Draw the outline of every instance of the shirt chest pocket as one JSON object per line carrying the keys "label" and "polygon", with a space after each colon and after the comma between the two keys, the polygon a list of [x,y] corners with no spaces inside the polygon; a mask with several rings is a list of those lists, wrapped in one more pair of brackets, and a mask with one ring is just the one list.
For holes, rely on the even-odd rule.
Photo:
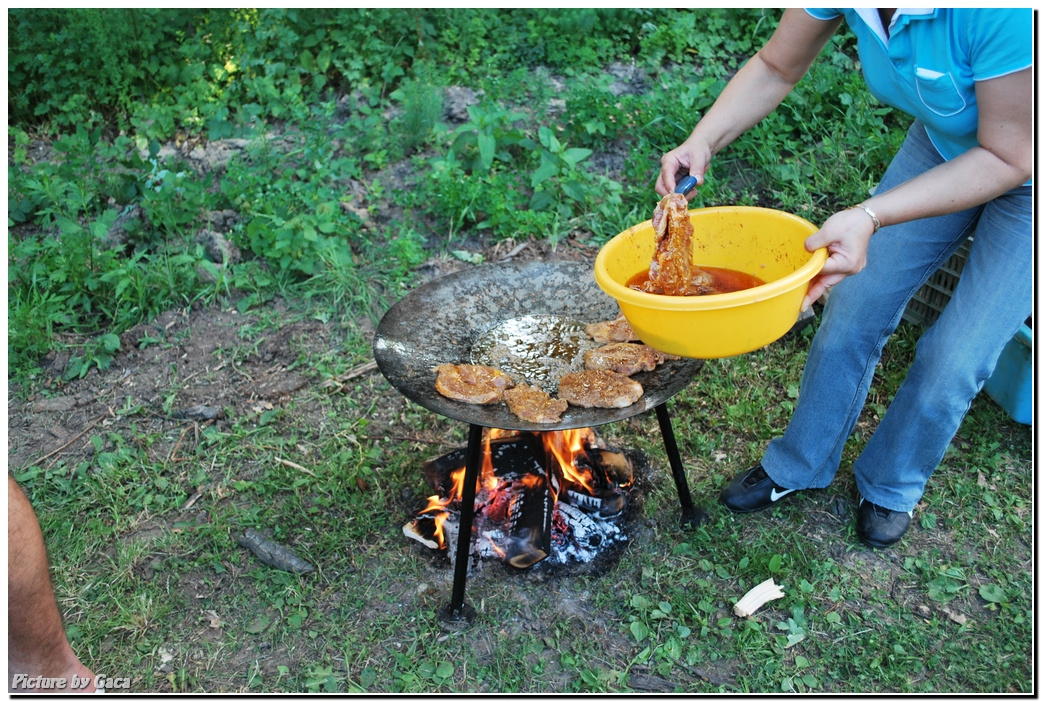
{"label": "shirt chest pocket", "polygon": [[914,69],[916,87],[919,97],[926,108],[941,116],[953,116],[966,108],[967,102],[950,74],[933,70],[916,65]]}

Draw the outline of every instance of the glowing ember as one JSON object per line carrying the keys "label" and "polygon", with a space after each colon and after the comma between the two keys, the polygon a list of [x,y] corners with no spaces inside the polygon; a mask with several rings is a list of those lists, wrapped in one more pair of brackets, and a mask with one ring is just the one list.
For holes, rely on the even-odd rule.
{"label": "glowing ember", "polygon": [[[474,508],[476,533],[471,542],[475,555],[500,559],[518,568],[527,568],[547,558],[556,563],[587,562],[607,547],[627,539],[612,521],[624,512],[632,479],[632,465],[627,456],[599,446],[595,433],[589,428],[553,432],[531,433],[492,429],[485,432],[481,472]],[[404,526],[404,534],[430,547],[446,551],[452,560],[465,468],[464,454],[461,449],[426,463],[424,468],[438,492],[412,522]]]}

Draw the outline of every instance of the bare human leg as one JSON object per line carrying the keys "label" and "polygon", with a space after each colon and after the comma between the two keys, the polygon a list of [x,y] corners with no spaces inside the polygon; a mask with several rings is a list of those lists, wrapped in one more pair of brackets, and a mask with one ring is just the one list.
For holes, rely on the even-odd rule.
{"label": "bare human leg", "polygon": [[[34,510],[16,481],[8,475],[8,646],[9,692],[37,692],[60,693],[77,691],[94,692],[94,673],[79,660],[68,642],[51,583],[45,544]],[[42,689],[25,681],[39,679],[66,679],[65,687],[61,689]],[[86,681],[85,685],[72,689],[74,674],[78,681]],[[20,674],[25,676],[16,681],[15,677]]]}

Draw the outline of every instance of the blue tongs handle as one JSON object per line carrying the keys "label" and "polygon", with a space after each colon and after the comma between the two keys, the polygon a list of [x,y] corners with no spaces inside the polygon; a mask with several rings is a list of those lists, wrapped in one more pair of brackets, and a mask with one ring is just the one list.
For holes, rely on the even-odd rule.
{"label": "blue tongs handle", "polygon": [[688,192],[692,190],[698,183],[698,179],[692,175],[687,175],[678,182],[675,189],[676,193],[686,196]]}

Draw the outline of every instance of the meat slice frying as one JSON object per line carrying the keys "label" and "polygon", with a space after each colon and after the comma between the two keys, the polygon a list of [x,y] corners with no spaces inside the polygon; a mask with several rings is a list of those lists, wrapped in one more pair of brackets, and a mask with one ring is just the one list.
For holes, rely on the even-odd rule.
{"label": "meat slice frying", "polygon": [[713,276],[693,264],[693,227],[690,221],[686,199],[683,195],[672,193],[663,197],[656,208],[653,221],[655,230],[655,250],[649,268],[649,279],[644,291],[676,296],[702,295],[718,292]]}
{"label": "meat slice frying", "polygon": [[643,344],[623,342],[615,342],[586,352],[583,359],[586,369],[609,370],[627,376],[643,371],[650,371],[668,359],[675,360],[677,357],[666,354]]}
{"label": "meat slice frying", "polygon": [[504,390],[513,386],[513,382],[507,374],[500,370],[489,366],[472,364],[442,364],[434,368],[437,373],[435,388],[439,393],[448,398],[473,404],[490,404],[502,401]]}
{"label": "meat slice frying", "polygon": [[593,323],[586,325],[586,332],[595,341],[599,343],[638,341],[638,338],[627,319],[623,315],[619,315],[615,320]]}
{"label": "meat slice frying", "polygon": [[561,378],[557,395],[573,405],[584,407],[606,408],[610,409],[627,407],[642,397],[644,391],[641,383],[609,370],[586,370],[566,374]]}
{"label": "meat slice frying", "polygon": [[525,384],[520,384],[504,391],[505,401],[511,411],[520,418],[528,422],[546,424],[557,423],[561,421],[561,416],[568,407],[567,401],[562,399],[556,399],[538,387]]}

